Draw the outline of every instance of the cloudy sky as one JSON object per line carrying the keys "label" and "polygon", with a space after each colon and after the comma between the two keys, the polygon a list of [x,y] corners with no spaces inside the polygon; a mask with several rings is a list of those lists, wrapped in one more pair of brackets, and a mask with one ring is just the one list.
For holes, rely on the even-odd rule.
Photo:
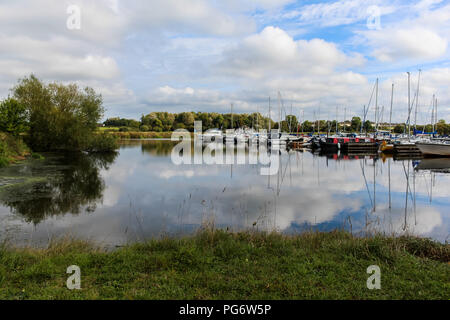
{"label": "cloudy sky", "polygon": [[[33,73],[45,81],[75,82],[93,87],[103,95],[107,112],[105,117],[118,116],[132,118],[154,111],[203,111],[230,112],[230,103],[234,103],[236,112],[268,112],[268,96],[277,104],[277,92],[281,93],[284,106],[299,116],[304,112],[306,118],[334,118],[338,109],[339,118],[362,115],[363,106],[368,104],[375,80],[379,78],[379,105],[384,107],[384,120],[388,119],[392,83],[394,83],[394,121],[405,121],[407,117],[407,71],[411,72],[411,101],[416,93],[419,68],[421,72],[418,105],[418,122],[430,122],[430,106],[433,93],[438,97],[438,116],[450,123],[450,52],[448,44],[450,35],[450,1],[430,0],[417,1],[387,0],[300,1],[284,0],[149,0],[97,0],[93,1],[75,0],[0,0],[0,97],[6,97],[17,79]],[[368,117],[374,118],[373,102]],[[80,14],[78,30],[77,9]]]}

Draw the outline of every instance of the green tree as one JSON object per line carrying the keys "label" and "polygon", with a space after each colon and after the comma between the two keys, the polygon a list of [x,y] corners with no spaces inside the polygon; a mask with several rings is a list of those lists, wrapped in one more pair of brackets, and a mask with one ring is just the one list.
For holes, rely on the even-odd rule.
{"label": "green tree", "polygon": [[311,121],[306,120],[302,123],[303,131],[304,132],[313,132],[314,128],[313,130],[313,123],[309,122]]}
{"label": "green tree", "polygon": [[357,131],[361,130],[361,128],[362,122],[360,117],[353,117],[351,121],[351,128],[353,131]]}
{"label": "green tree", "polygon": [[441,121],[440,119],[436,125],[436,131],[440,134],[442,135],[447,134],[449,133],[448,129],[448,125],[446,124],[445,120],[441,119]]}
{"label": "green tree", "polygon": [[399,134],[404,132],[404,125],[400,124],[396,124],[398,125],[395,125],[394,129],[394,133],[395,133]]}
{"label": "green tree", "polygon": [[13,96],[20,104],[24,106],[29,114],[29,129],[28,142],[34,150],[85,150],[89,148],[89,144],[94,142],[97,125],[104,112],[102,97],[91,88],[88,87],[81,89],[75,84],[64,85],[59,83],[54,83],[46,84],[42,82],[33,75],[20,80],[13,89]]}
{"label": "green tree", "polygon": [[23,105],[16,100],[12,98],[8,98],[0,103],[0,130],[11,134],[17,136],[21,133],[25,132],[27,128],[28,122],[28,113],[24,105]]}
{"label": "green tree", "polygon": [[[287,115],[285,120],[282,125],[283,131],[290,132],[296,132],[298,123],[297,118],[295,115]],[[286,125],[286,129],[285,127]]]}
{"label": "green tree", "polygon": [[374,127],[372,123],[368,120],[367,119],[364,123],[364,130],[368,132],[373,131],[374,129]]}

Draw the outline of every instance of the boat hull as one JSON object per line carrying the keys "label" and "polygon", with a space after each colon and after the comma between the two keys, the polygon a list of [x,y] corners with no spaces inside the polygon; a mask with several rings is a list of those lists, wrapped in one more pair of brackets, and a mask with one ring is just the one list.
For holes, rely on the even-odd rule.
{"label": "boat hull", "polygon": [[417,148],[421,151],[423,155],[434,156],[439,156],[450,157],[450,144],[446,144],[426,143],[416,143]]}
{"label": "boat hull", "polygon": [[427,158],[429,159],[424,159],[420,161],[420,163],[416,166],[416,170],[429,170],[439,172],[449,172],[450,170],[450,158]]}

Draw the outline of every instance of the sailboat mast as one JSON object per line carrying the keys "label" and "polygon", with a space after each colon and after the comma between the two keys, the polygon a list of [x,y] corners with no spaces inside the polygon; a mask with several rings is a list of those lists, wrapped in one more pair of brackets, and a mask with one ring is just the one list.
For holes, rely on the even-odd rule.
{"label": "sailboat mast", "polygon": [[410,72],[407,72],[408,76],[408,137],[410,140],[410,116],[411,112],[410,97]]}
{"label": "sailboat mast", "polygon": [[417,121],[418,105],[419,91],[420,77],[421,73],[421,69],[419,69],[418,79],[416,95],[416,99],[415,114],[414,125],[414,129],[417,130]]}
{"label": "sailboat mast", "polygon": [[343,132],[347,131],[346,130],[346,112],[347,108],[345,106],[344,111],[344,123]]}
{"label": "sailboat mast", "polygon": [[336,105],[336,125],[335,132],[337,135],[338,129],[338,108]]}
{"label": "sailboat mast", "polygon": [[304,108],[302,111],[302,135],[304,132],[304,124],[305,120],[304,113]]}
{"label": "sailboat mast", "polygon": [[292,101],[291,103],[291,112],[290,114],[291,116],[289,120],[289,133],[293,132],[292,131],[291,125],[292,125],[293,108]]}
{"label": "sailboat mast", "polygon": [[233,103],[231,103],[231,123],[230,126],[231,124],[231,129],[233,129]]}
{"label": "sailboat mast", "polygon": [[270,135],[271,127],[271,104],[270,95],[269,97],[269,124],[268,129]]}
{"label": "sailboat mast", "polygon": [[393,101],[394,85],[394,83],[392,83],[391,96],[390,110],[389,127],[389,131],[391,134],[392,121],[392,117]]}
{"label": "sailboat mast", "polygon": [[320,136],[320,113],[321,115],[320,110],[320,106],[319,104],[318,117],[317,125],[318,127],[318,133]]}
{"label": "sailboat mast", "polygon": [[256,112],[257,110],[256,119],[256,130],[260,129],[259,128],[259,120],[258,122],[259,118],[259,111],[258,104],[256,108],[257,108]]}
{"label": "sailboat mast", "polygon": [[435,128],[435,118],[434,120],[435,114],[435,95],[433,94],[432,103],[432,107],[431,118],[432,132],[434,136]]}
{"label": "sailboat mast", "polygon": [[282,119],[281,104],[281,95],[279,91],[278,94],[278,102],[279,120],[278,129],[280,133],[281,131],[281,123]]}
{"label": "sailboat mast", "polygon": [[436,131],[437,133],[437,126],[438,122],[437,113],[437,98],[435,98],[435,119],[436,127],[435,125]]}
{"label": "sailboat mast", "polygon": [[360,134],[362,134],[364,126],[366,119],[366,107],[364,104],[363,109],[363,121],[361,125],[360,132]]}
{"label": "sailboat mast", "polygon": [[379,81],[377,77],[376,82],[376,87],[375,104],[375,127],[377,130],[378,124],[378,81]]}

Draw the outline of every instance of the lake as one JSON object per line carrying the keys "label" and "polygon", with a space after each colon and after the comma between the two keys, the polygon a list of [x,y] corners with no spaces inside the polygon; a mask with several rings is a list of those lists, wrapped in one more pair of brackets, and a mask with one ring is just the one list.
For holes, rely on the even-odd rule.
{"label": "lake", "polygon": [[170,156],[175,142],[160,140],[125,140],[116,154],[96,155],[47,153],[44,160],[29,160],[0,170],[0,240],[20,245],[44,246],[51,238],[70,237],[92,240],[106,246],[115,246],[160,236],[177,236],[192,233],[203,227],[223,228],[234,231],[243,230],[257,230],[296,233],[312,230],[327,231],[337,229],[344,229],[363,236],[375,232],[399,235],[405,233],[428,237],[444,242],[448,239],[450,227],[450,169],[450,159],[402,160],[372,156],[319,155],[306,151],[280,151],[278,172],[273,175],[261,175],[261,164],[191,164],[174,165]]}

